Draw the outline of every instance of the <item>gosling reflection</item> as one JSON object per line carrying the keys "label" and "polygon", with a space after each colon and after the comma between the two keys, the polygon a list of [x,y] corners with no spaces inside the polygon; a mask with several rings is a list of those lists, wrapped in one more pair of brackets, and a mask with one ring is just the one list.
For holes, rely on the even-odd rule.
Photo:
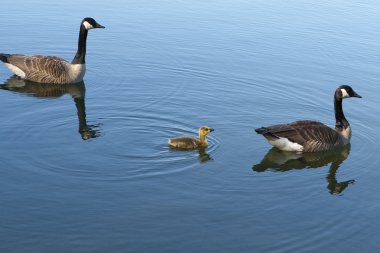
{"label": "gosling reflection", "polygon": [[347,158],[349,154],[351,146],[349,144],[342,148],[330,151],[311,153],[304,153],[284,152],[274,148],[270,149],[261,162],[261,163],[254,165],[252,169],[257,172],[263,172],[267,170],[281,172],[289,171],[293,169],[316,168],[325,166],[331,163],[329,171],[326,177],[327,183],[327,187],[330,193],[334,195],[340,194],[351,184],[355,182],[354,180],[350,180],[338,182],[336,178],[336,174],[340,166]]}
{"label": "gosling reflection", "polygon": [[[199,152],[198,153],[198,159],[199,163],[204,164],[211,160],[213,160],[212,156],[208,153],[205,151],[208,149],[204,148],[199,148],[190,152]],[[180,149],[176,149],[168,148],[169,152],[175,152],[177,154],[183,152],[188,154],[189,151]],[[197,153],[193,153],[195,154]]]}
{"label": "gosling reflection", "polygon": [[206,163],[211,160],[213,160],[213,158],[207,153],[205,148],[199,148],[198,151],[199,155],[198,159],[199,157],[199,162],[202,163]]}
{"label": "gosling reflection", "polygon": [[85,99],[85,94],[86,90],[85,85],[83,81],[79,83],[73,84],[52,84],[36,83],[24,80],[17,77],[13,76],[4,83],[5,84],[0,85],[0,89],[6,90],[17,93],[21,93],[30,96],[38,98],[57,98],[62,96],[65,94],[70,94],[74,101],[77,109],[77,113],[79,125],[78,131],[80,134],[83,140],[88,140],[92,138],[100,137],[100,131],[96,128],[99,128],[99,124],[91,125],[87,124],[86,116]]}

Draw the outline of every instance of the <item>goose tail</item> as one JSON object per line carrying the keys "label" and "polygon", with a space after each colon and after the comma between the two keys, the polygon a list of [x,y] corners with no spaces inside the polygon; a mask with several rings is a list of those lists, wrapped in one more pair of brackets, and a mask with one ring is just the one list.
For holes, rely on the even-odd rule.
{"label": "goose tail", "polygon": [[257,134],[259,134],[264,135],[268,133],[268,128],[264,127],[259,127],[261,128],[256,128],[255,130]]}
{"label": "goose tail", "polygon": [[278,139],[279,137],[272,133],[270,128],[266,127],[259,127],[261,128],[256,128],[255,130],[257,134],[260,134],[267,138],[273,138]]}
{"label": "goose tail", "polygon": [[8,61],[9,54],[4,54],[0,53],[0,60],[5,63],[9,62]]}

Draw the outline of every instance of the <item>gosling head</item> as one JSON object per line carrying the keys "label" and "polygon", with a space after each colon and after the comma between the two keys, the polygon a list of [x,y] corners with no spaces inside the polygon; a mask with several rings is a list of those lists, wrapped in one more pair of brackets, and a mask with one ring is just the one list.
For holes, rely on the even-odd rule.
{"label": "gosling head", "polygon": [[198,133],[199,131],[199,136],[205,136],[211,132],[215,130],[214,129],[207,126],[202,126],[201,128],[200,126]]}
{"label": "gosling head", "polygon": [[93,18],[89,17],[87,17],[82,20],[82,27],[83,25],[85,29],[88,30],[96,28],[105,28],[105,27],[96,22]]}
{"label": "gosling head", "polygon": [[353,90],[350,86],[346,85],[341,85],[343,86],[338,87],[335,93],[335,95],[336,99],[340,100],[351,97],[363,98]]}

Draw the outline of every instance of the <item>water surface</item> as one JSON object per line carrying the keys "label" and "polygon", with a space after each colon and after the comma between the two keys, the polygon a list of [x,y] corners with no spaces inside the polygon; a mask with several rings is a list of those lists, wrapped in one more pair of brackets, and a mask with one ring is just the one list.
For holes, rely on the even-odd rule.
{"label": "water surface", "polygon": [[[0,153],[0,252],[340,252],[375,252],[379,250],[378,241],[380,205],[378,165],[380,161],[377,155],[380,123],[377,111],[379,98],[378,78],[380,74],[379,17],[380,4],[375,1],[349,2],[341,0],[312,2],[308,1],[164,1],[126,1],[113,0],[101,3],[86,0],[59,2],[3,0],[0,12],[1,31],[0,52],[55,55],[71,60],[75,54],[79,24],[84,15],[93,17],[107,29],[90,31],[88,38],[87,72],[83,84],[62,86],[36,85],[13,78],[4,65],[0,67],[1,132]],[[253,131],[255,127],[304,119],[317,119],[333,127],[333,93],[340,84],[350,84],[364,99],[345,99],[343,107],[353,130],[351,145],[341,150],[316,154],[300,155],[279,152]],[[198,127],[206,124],[216,129],[209,137],[210,146],[205,152],[172,150],[167,147],[167,138],[182,135],[195,135]]]}

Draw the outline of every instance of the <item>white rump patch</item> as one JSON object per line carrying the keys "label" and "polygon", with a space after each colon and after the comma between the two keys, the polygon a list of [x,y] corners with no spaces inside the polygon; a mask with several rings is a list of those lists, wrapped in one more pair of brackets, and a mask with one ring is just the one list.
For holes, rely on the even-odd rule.
{"label": "white rump patch", "polygon": [[350,96],[345,89],[341,89],[342,94],[342,98],[346,98],[350,97]]}
{"label": "white rump patch", "polygon": [[83,23],[84,27],[85,25],[86,30],[89,30],[94,28],[91,24],[86,21],[84,22]]}
{"label": "white rump patch", "polygon": [[281,150],[286,151],[302,152],[303,150],[303,146],[297,143],[293,142],[286,138],[281,137],[277,139],[272,139],[268,140],[269,143],[275,147],[276,147]]}
{"label": "white rump patch", "polygon": [[16,75],[22,78],[25,78],[26,74],[21,69],[14,65],[8,63],[4,63],[8,69],[9,69]]}

